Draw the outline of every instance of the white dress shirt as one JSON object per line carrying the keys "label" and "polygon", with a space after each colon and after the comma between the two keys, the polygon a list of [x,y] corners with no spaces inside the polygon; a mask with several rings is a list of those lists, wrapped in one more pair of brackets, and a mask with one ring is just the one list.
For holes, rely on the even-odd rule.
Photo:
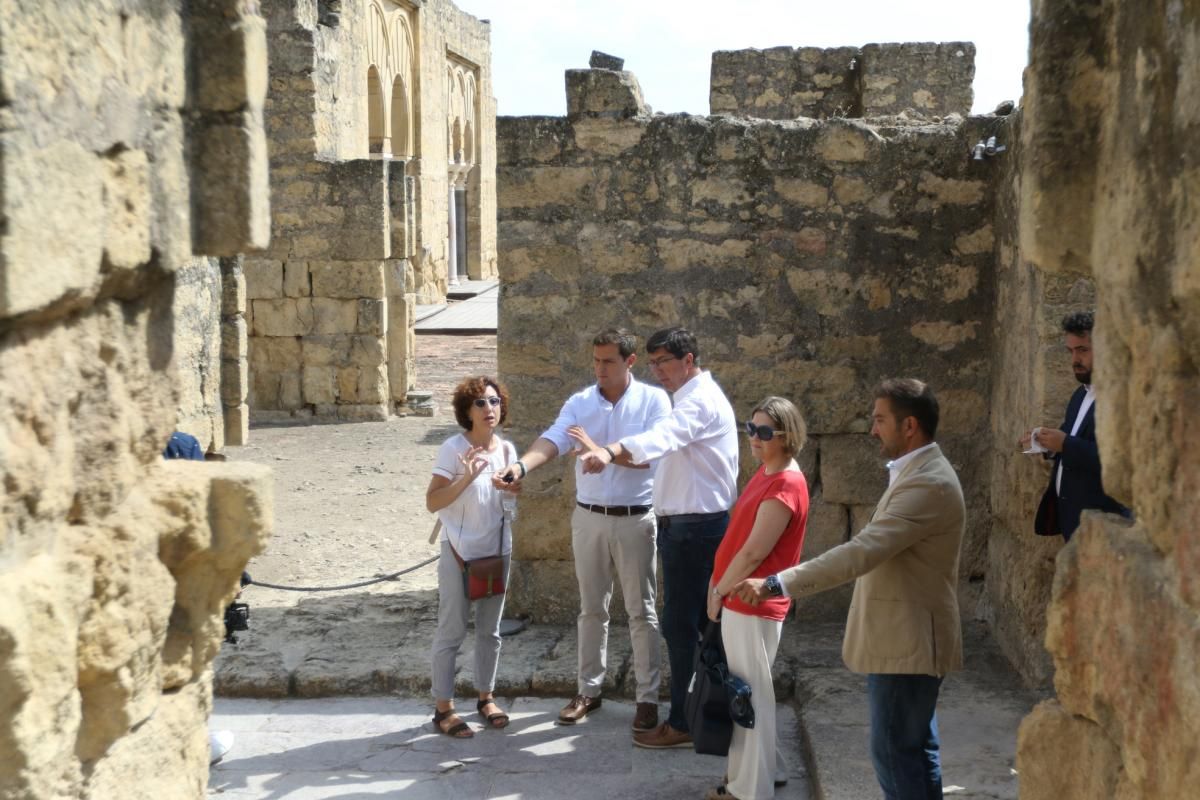
{"label": "white dress shirt", "polygon": [[[1092,385],[1088,384],[1085,387],[1085,394],[1069,435],[1076,436],[1081,425],[1088,411],[1094,403],[1095,399],[1095,394]],[[1062,458],[1060,456],[1056,470],[1056,483],[1055,488],[1056,494],[1061,495],[1061,485],[1063,470]]]}
{"label": "white dress shirt", "polygon": [[709,372],[704,371],[683,385],[673,396],[674,407],[669,415],[644,433],[620,439],[620,443],[639,465],[660,458],[653,491],[653,506],[659,516],[720,512],[729,510],[735,501],[738,458],[737,422],[730,403]]}
{"label": "white dress shirt", "polygon": [[[638,381],[631,374],[626,390],[614,405],[606,399],[595,383],[571,396],[564,404],[555,423],[540,436],[555,445],[561,455],[578,446],[567,434],[568,427],[580,425],[596,444],[603,445],[647,430],[670,413],[670,401],[665,391]],[[596,474],[585,474],[577,461],[576,468],[576,494],[579,502],[607,506],[650,506],[656,465],[651,464],[650,469],[633,469],[613,465]]]}
{"label": "white dress shirt", "polygon": [[887,462],[886,467],[889,473],[889,487],[893,484],[904,467],[919,454],[928,450],[935,446],[936,442],[931,443],[911,451],[893,460]]}

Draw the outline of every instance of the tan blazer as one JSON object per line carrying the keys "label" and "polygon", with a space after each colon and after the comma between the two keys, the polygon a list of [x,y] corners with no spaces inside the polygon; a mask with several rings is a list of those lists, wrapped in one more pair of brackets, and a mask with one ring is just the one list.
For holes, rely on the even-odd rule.
{"label": "tan blazer", "polygon": [[958,565],[965,524],[965,505],[958,477],[936,444],[907,463],[880,500],[870,523],[849,541],[778,575],[791,597],[811,595],[856,579],[844,640],[843,657],[848,669],[860,673],[943,675],[962,666],[962,637],[957,597]]}

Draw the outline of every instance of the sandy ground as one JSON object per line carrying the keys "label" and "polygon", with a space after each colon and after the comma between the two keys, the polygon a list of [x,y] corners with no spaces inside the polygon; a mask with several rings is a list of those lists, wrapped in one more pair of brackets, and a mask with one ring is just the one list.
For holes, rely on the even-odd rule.
{"label": "sandy ground", "polygon": [[[271,583],[322,586],[345,583],[395,572],[437,554],[436,547],[427,542],[435,518],[424,509],[424,495],[438,446],[458,429],[449,401],[454,385],[467,375],[496,373],[496,336],[418,336],[418,387],[433,392],[439,413],[432,418],[406,417],[375,423],[314,424],[252,427],[249,445],[226,448],[228,458],[270,465],[275,475],[275,530],[265,553],[253,559],[247,568],[254,579]],[[359,591],[384,592],[430,589],[437,583],[433,564],[399,579]],[[245,591],[253,606],[292,606],[306,595],[254,587]]]}

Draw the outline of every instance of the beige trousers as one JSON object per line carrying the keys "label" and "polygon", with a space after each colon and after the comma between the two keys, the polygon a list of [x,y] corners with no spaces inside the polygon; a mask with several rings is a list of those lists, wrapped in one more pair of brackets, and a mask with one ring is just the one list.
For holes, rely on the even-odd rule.
{"label": "beige trousers", "polygon": [[580,597],[580,611],[577,624],[578,642],[578,692],[589,697],[599,697],[606,671],[609,606],[613,594],[614,572],[620,583],[629,625],[638,702],[657,702],[660,679],[659,628],[656,610],[656,521],[652,511],[640,516],[608,516],[576,507],[572,516],[572,544]]}

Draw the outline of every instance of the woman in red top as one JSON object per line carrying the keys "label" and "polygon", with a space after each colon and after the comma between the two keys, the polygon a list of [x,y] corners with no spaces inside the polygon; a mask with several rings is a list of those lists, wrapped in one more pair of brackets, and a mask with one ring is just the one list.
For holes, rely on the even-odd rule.
{"label": "woman in red top", "polygon": [[744,578],[770,576],[799,563],[809,508],[808,483],[794,459],[806,440],[806,424],[795,405],[782,397],[768,397],[756,408],[747,427],[752,453],[761,465],[737,500],[721,545],[715,556],[708,607],[709,619],[721,618],[722,638],[730,671],[750,683],[755,714],[755,728],[747,729],[735,725],[728,756],[727,784],[707,793],[709,800],[762,800],[774,796],[774,781],[777,771],[775,701],[771,672],[784,617],[792,601],[781,594],[751,607],[729,592]]}

